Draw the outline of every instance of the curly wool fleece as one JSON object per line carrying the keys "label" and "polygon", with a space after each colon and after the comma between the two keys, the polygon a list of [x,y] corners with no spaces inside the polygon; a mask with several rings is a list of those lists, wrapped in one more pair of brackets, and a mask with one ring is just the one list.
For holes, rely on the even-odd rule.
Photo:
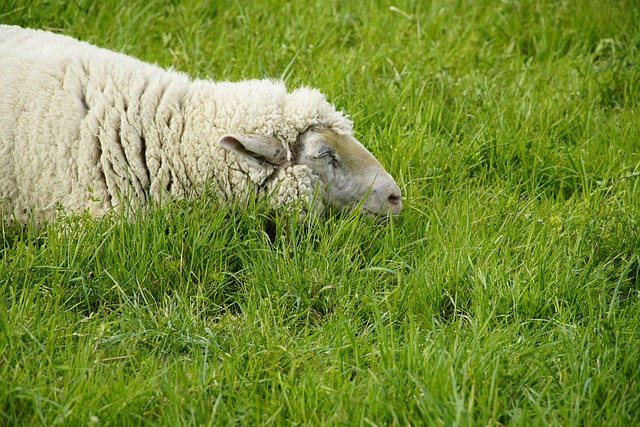
{"label": "curly wool fleece", "polygon": [[284,144],[288,161],[300,134],[311,128],[329,129],[340,134],[351,133],[351,121],[333,107],[317,89],[301,88],[289,93],[281,81],[255,80],[234,83],[191,79],[185,74],[153,65],[61,35],[12,26],[0,26],[0,143],[0,207],[6,220],[50,220],[60,208],[66,211],[88,210],[92,215],[100,216],[124,201],[137,206],[171,197],[184,197],[199,191],[205,182],[211,182],[221,199],[246,201],[248,196],[274,192],[271,207],[278,208],[296,201],[311,203],[318,180],[307,166],[286,164],[281,167],[232,152],[221,147],[217,142],[223,134],[238,133],[277,137]]}

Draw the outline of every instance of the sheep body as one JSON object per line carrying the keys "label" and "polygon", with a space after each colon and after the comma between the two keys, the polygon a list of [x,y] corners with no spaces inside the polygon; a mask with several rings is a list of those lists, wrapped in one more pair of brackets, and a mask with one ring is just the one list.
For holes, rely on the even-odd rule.
{"label": "sheep body", "polygon": [[51,219],[59,209],[74,211],[88,210],[95,216],[103,215],[123,201],[138,206],[172,197],[184,197],[198,192],[210,181],[221,199],[244,202],[253,195],[273,193],[270,203],[275,209],[298,201],[313,203],[318,178],[305,165],[276,165],[237,154],[220,146],[217,141],[223,134],[236,133],[276,137],[283,143],[287,158],[291,161],[291,151],[302,132],[312,128],[328,129],[338,134],[350,134],[352,122],[333,107],[318,90],[302,88],[289,93],[281,81],[253,80],[233,83],[191,79],[183,73],[166,69],[62,35],[10,26],[0,26],[0,207],[6,220],[26,221],[30,216],[37,221]]}

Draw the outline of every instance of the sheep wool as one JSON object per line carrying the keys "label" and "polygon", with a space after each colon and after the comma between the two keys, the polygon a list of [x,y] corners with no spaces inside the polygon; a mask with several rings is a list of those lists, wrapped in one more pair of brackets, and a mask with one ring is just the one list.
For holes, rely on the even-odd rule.
{"label": "sheep wool", "polygon": [[306,166],[287,163],[281,167],[227,150],[217,143],[224,134],[252,134],[278,138],[283,144],[288,161],[300,134],[312,128],[328,129],[340,134],[350,134],[352,122],[337,110],[315,89],[301,88],[288,93],[282,81],[254,80],[238,82],[218,82],[192,79],[183,73],[163,68],[65,36],[49,32],[2,25],[0,30],[0,208],[5,221],[50,220],[59,211],[88,211],[97,217],[127,202],[136,207],[174,197],[179,198],[197,194],[210,182],[221,200],[246,202],[249,197],[270,194],[271,207],[278,208],[300,201],[320,210],[317,179]]}

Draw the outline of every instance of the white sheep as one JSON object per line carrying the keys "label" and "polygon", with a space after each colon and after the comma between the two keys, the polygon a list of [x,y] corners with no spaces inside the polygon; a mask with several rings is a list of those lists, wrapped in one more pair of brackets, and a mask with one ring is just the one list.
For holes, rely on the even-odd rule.
{"label": "white sheep", "polygon": [[396,183],[375,158],[352,135],[352,122],[329,104],[318,90],[301,88],[289,93],[280,81],[253,80],[234,83],[191,79],[183,73],[165,69],[61,35],[49,32],[2,25],[0,29],[0,212],[6,221],[49,220],[59,211],[84,211],[99,216],[126,203],[137,207],[171,197],[185,197],[197,194],[210,182],[220,199],[243,202],[249,198],[270,195],[270,206],[279,209],[300,202],[308,208],[317,200],[340,209],[359,207],[364,213],[381,215],[398,214],[401,209],[401,194]]}

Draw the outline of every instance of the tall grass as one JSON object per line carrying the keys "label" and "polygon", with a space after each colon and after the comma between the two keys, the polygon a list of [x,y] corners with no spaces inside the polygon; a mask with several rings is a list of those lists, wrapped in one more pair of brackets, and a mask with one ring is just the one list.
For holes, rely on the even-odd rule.
{"label": "tall grass", "polygon": [[640,6],[634,0],[414,1],[137,1],[7,1],[0,4],[0,22],[61,32],[198,76],[218,79],[281,78],[290,86],[315,85],[354,119],[357,135],[399,181],[405,197],[403,215],[383,225],[355,215],[332,216],[307,223],[272,216],[260,203],[245,209],[219,207],[212,195],[153,208],[128,220],[120,214],[97,220],[73,214],[43,227],[4,225],[0,242],[0,425],[138,425],[295,424],[320,425],[640,425],[640,26]]}

